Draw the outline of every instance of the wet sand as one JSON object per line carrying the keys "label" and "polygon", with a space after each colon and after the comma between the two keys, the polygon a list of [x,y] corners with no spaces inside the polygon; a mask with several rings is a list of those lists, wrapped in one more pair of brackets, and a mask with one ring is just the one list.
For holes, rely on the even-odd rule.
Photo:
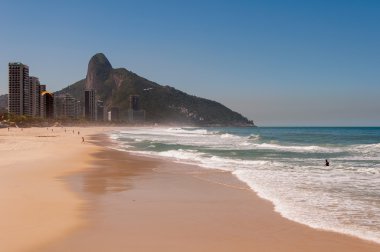
{"label": "wet sand", "polygon": [[[227,172],[203,169],[193,166],[178,164],[172,162],[135,156],[115,150],[101,148],[93,151],[92,158],[88,161],[86,168],[64,177],[69,186],[85,203],[74,211],[80,216],[84,224],[62,237],[42,244],[29,251],[47,251],[51,252],[66,251],[225,251],[303,251],[346,251],[380,251],[380,245],[344,235],[314,229],[285,219],[275,212],[271,203],[260,198],[244,184]],[[104,139],[97,137],[93,140],[99,144],[104,143]]]}

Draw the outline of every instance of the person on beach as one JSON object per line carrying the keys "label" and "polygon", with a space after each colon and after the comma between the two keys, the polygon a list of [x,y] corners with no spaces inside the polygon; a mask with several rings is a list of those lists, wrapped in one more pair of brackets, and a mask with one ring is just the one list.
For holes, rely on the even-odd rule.
{"label": "person on beach", "polygon": [[85,141],[83,136],[82,139],[82,143],[86,142]]}
{"label": "person on beach", "polygon": [[329,166],[329,162],[326,158],[325,162],[325,166]]}

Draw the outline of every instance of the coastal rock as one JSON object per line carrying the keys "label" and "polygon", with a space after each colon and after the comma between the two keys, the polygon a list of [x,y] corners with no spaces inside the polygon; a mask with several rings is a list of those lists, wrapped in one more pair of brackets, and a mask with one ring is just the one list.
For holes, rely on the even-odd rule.
{"label": "coastal rock", "polygon": [[111,64],[103,53],[98,53],[91,58],[89,62],[85,85],[85,89],[93,89],[97,90],[97,89],[101,88],[105,81],[108,79],[112,72],[112,66]]}

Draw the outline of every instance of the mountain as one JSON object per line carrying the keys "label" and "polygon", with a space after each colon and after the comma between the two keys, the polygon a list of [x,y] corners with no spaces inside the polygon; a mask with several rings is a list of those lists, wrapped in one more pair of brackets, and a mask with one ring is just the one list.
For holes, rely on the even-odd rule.
{"label": "mountain", "polygon": [[163,86],[139,76],[136,74],[124,68],[120,68],[114,69],[104,54],[98,53],[91,58],[88,65],[87,77],[55,93],[57,94],[68,93],[84,103],[84,89],[95,89],[98,99],[104,102],[105,107],[119,107],[120,113],[125,119],[129,108],[129,95],[140,95],[140,108],[146,111],[146,121],[154,123],[178,123],[200,125],[247,126],[253,126],[253,122],[217,102],[194,96],[188,94],[169,86]]}

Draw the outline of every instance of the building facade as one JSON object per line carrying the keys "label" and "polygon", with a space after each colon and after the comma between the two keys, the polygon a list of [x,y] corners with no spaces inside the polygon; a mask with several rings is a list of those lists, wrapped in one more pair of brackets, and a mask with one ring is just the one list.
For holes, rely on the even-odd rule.
{"label": "building facade", "polygon": [[64,98],[64,114],[66,117],[75,119],[78,118],[78,112],[77,105],[78,105],[77,101],[74,97],[69,94],[66,94]]}
{"label": "building facade", "polygon": [[54,96],[53,94],[46,91],[43,91],[41,94],[41,107],[40,114],[42,118],[46,119],[50,119],[54,118]]}
{"label": "building facade", "polygon": [[80,102],[71,95],[67,93],[66,94],[62,94],[54,97],[55,109],[55,117],[57,118],[61,118],[78,119],[80,116]]}
{"label": "building facade", "polygon": [[97,111],[96,94],[95,90],[85,90],[85,102],[84,107],[85,119],[89,121],[96,121],[97,119]]}
{"label": "building facade", "polygon": [[29,68],[28,66],[18,62],[14,63],[9,63],[9,83],[8,110],[10,114],[19,115],[31,115],[31,109],[30,102],[31,104],[30,93],[29,72]]}
{"label": "building facade", "polygon": [[31,116],[36,117],[40,117],[40,101],[41,95],[39,78],[31,76],[30,78],[29,76],[30,92],[30,100],[31,112]]}
{"label": "building facade", "polygon": [[46,85],[41,85],[39,80],[37,77],[29,76],[29,67],[26,65],[18,62],[12,63],[9,63],[9,80],[8,113],[16,115],[22,115],[34,117],[50,118],[54,118],[54,98],[53,94],[46,91]]}

